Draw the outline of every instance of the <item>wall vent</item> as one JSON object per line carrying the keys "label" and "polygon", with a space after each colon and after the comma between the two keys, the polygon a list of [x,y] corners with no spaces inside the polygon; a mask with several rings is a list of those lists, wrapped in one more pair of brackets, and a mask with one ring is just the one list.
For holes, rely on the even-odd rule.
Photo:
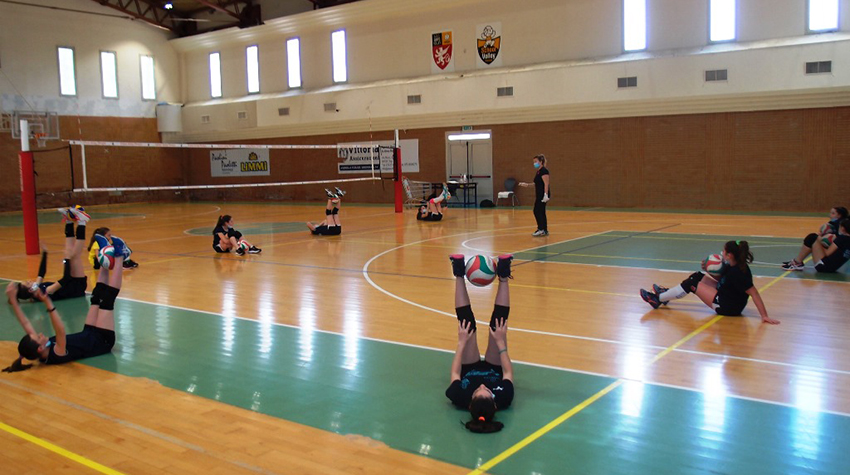
{"label": "wall vent", "polygon": [[334,103],[325,103],[324,106],[324,111],[327,112],[333,112],[337,111],[337,105],[334,101]]}
{"label": "wall vent", "polygon": [[246,120],[248,119],[248,115],[247,111],[238,111],[237,114],[237,119],[240,120]]}
{"label": "wall vent", "polygon": [[201,122],[202,124],[206,124],[210,123],[211,119],[210,115],[202,115],[201,118]]}
{"label": "wall vent", "polygon": [[705,70],[705,82],[722,81],[727,81],[728,77],[728,73],[727,69],[720,69],[716,70]]}
{"label": "wall vent", "polygon": [[618,88],[637,87],[637,77],[622,77],[617,79]]}
{"label": "wall vent", "polygon": [[815,74],[830,73],[832,72],[831,68],[832,62],[830,61],[820,61],[816,62],[806,62],[806,74]]}
{"label": "wall vent", "polygon": [[420,104],[422,100],[421,99],[421,95],[408,95],[407,98],[407,103],[410,104]]}
{"label": "wall vent", "polygon": [[282,108],[278,108],[278,112],[279,116],[288,116],[290,113],[290,108],[288,107],[284,107]]}
{"label": "wall vent", "polygon": [[513,96],[513,88],[512,86],[509,86],[505,87],[501,87],[497,88],[497,97],[504,97]]}

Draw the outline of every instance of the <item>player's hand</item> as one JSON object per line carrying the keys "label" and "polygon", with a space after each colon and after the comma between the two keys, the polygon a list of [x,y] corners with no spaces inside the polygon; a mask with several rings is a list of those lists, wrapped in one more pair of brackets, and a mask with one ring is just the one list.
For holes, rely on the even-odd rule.
{"label": "player's hand", "polygon": [[471,327],[471,322],[463,320],[465,321],[459,321],[458,326],[458,341],[462,343],[466,342],[473,337],[474,333],[470,331]]}
{"label": "player's hand", "polygon": [[773,319],[767,316],[762,316],[762,322],[765,323],[773,325],[777,325],[780,324],[780,321],[775,319]]}
{"label": "player's hand", "polygon": [[41,288],[39,288],[34,292],[32,292],[33,297],[40,301],[45,302],[49,301],[49,298],[47,294],[43,292]]}
{"label": "player's hand", "polygon": [[518,185],[522,187],[528,187],[529,185],[529,183],[523,182],[519,182]]}
{"label": "player's hand", "polygon": [[495,322],[496,326],[494,330],[491,326],[490,329],[490,334],[498,344],[506,344],[506,335],[508,327],[507,324],[507,319],[502,318]]}
{"label": "player's hand", "polygon": [[541,200],[542,203],[545,203],[549,201],[549,196],[548,194],[544,194],[542,199]]}

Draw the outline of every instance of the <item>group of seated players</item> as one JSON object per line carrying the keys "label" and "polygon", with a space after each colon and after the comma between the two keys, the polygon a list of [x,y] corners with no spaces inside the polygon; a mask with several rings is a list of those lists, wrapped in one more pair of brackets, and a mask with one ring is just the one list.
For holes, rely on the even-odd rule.
{"label": "group of seated players", "polygon": [[[14,372],[30,368],[23,360],[38,360],[45,364],[59,364],[110,352],[115,342],[114,304],[121,287],[123,263],[128,260],[131,252],[124,242],[103,227],[91,237],[100,250],[113,246],[115,263],[101,266],[83,330],[69,335],[52,301],[85,296],[87,285],[81,255],[85,240],[86,225],[91,218],[80,206],[60,210],[65,228],[65,258],[63,262],[63,276],[58,282],[44,282],[47,264],[47,252],[43,249],[38,278],[34,281],[12,282],[5,289],[9,303],[26,334],[18,345],[19,358],[3,371]],[[466,269],[463,255],[450,255],[452,272],[455,277],[455,305],[458,322],[458,345],[450,370],[450,385],[444,394],[457,408],[470,411],[472,419],[464,425],[473,432],[486,433],[502,430],[503,424],[494,420],[496,411],[508,408],[514,399],[513,373],[507,345],[507,323],[510,307],[509,284],[513,255],[500,255],[495,270],[499,282],[490,323],[487,349],[482,359],[477,342],[476,321],[472,311],[465,281]],[[770,317],[756,288],[748,265],[754,258],[747,241],[727,241],[722,251],[723,265],[717,273],[696,272],[674,288],[666,288],[653,283],[652,291],[641,289],[641,297],[655,309],[692,292],[719,315],[740,316],[752,296],[763,322],[773,324],[780,323]],[[831,208],[829,222],[805,238],[799,255],[781,266],[786,270],[801,271],[808,256],[812,255],[816,272],[835,272],[850,259],[850,221],[846,207]],[[260,249],[247,242],[235,228],[231,215],[222,215],[214,231],[214,249],[221,254],[234,249],[237,254],[260,253]],[[334,192],[327,190],[326,220],[318,224],[307,223],[311,233],[319,235],[340,235],[339,206],[344,192],[337,187]],[[35,330],[21,309],[19,300],[37,300],[44,303],[56,335],[49,338]],[[451,197],[445,186],[442,193],[432,195],[418,210],[416,219],[427,220],[442,215],[444,201]]]}

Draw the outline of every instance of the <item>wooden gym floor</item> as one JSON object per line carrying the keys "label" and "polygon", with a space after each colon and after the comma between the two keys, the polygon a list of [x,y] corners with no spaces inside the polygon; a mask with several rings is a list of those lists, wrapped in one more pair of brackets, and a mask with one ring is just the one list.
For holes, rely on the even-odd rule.
{"label": "wooden gym floor", "polygon": [[[410,211],[398,216],[387,206],[342,206],[343,236],[326,238],[310,236],[302,221],[323,219],[323,205],[190,203],[91,207],[90,230],[105,225],[127,241],[141,267],[126,273],[116,312],[118,342],[112,354],[61,367],[37,367],[25,372],[0,375],[0,467],[4,473],[34,473],[58,469],[70,473],[490,473],[843,473],[850,457],[850,325],[847,321],[850,280],[846,269],[834,276],[781,272],[777,264],[795,255],[802,237],[827,220],[825,216],[732,215],[594,210],[549,210],[551,236],[533,239],[533,218],[530,209],[451,210],[442,224],[417,222]],[[494,435],[473,435],[460,426],[469,414],[452,409],[444,396],[456,337],[452,279],[447,254],[516,253],[509,341],[515,362],[516,398],[513,408],[498,414],[506,429]],[[728,238],[750,240],[756,257],[753,271],[771,316],[782,321],[780,326],[761,325],[752,303],[742,318],[718,317],[692,296],[654,311],[638,297],[638,289],[652,284],[675,285]],[[24,257],[20,215],[0,215],[0,279],[20,280],[37,274],[38,257]],[[209,233],[219,213],[233,214],[237,227],[264,252],[255,256],[215,255]],[[43,212],[39,215],[41,239],[52,251],[48,278],[61,273],[62,228],[56,212]],[[22,332],[5,304],[0,310],[0,363],[12,362]],[[71,332],[81,328],[88,302],[80,298],[56,304]],[[469,289],[480,322],[488,321],[495,288]],[[37,327],[47,333],[49,324],[41,305],[23,305]]]}

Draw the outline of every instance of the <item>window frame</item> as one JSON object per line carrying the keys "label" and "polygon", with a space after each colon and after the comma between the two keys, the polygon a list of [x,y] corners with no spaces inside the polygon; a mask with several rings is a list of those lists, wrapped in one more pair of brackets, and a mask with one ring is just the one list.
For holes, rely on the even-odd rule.
{"label": "window frame", "polygon": [[[246,90],[248,95],[258,94],[261,92],[260,69],[259,47],[258,44],[252,44],[245,47],[246,61]],[[256,79],[257,91],[251,91],[251,74],[249,60],[249,50],[252,48],[256,48]]]}
{"label": "window frame", "polygon": [[[295,37],[287,38],[285,45],[286,49],[287,73],[287,83],[288,89],[303,89],[303,74],[301,62],[301,49],[300,45],[301,41],[300,37],[296,36]],[[297,64],[298,68],[298,86],[292,86],[290,79],[291,79],[290,64],[290,54],[289,45],[292,40],[297,41],[297,50],[298,60]]]}
{"label": "window frame", "polygon": [[[59,89],[59,93],[60,97],[78,97],[79,92],[77,87],[76,74],[76,52],[74,47],[70,46],[62,46],[60,45],[56,47],[57,55],[57,65]],[[62,62],[60,56],[60,51],[63,49],[71,50],[72,56],[71,60],[73,85],[74,93],[72,94],[66,94],[62,92]]]}
{"label": "window frame", "polygon": [[[210,88],[209,92],[211,99],[219,99],[223,98],[223,84],[221,58],[221,51],[213,51],[208,54],[208,80]],[[213,55],[217,55],[218,69],[218,89],[219,95],[214,95],[213,82],[213,74],[212,59]]]}
{"label": "window frame", "polygon": [[[155,59],[153,55],[145,54],[140,54],[139,57],[140,85],[140,93],[142,101],[156,101],[157,94],[156,87],[156,72]],[[153,98],[144,98],[144,73],[142,65],[143,58],[149,57],[151,61],[152,79],[153,83],[152,86],[153,94]]]}
{"label": "window frame", "polygon": [[[99,58],[102,99],[115,100],[119,99],[120,95],[119,91],[117,57],[117,52],[108,50],[99,50]],[[115,92],[115,97],[106,95],[104,78],[103,75],[104,71],[103,54],[105,53],[112,54],[114,61]]]}
{"label": "window frame", "polygon": [[707,3],[708,13],[707,22],[708,20],[707,39],[709,45],[714,44],[720,44],[738,42],[738,36],[739,12],[740,2],[737,0],[732,0],[734,3],[734,12],[733,37],[730,39],[716,40],[712,40],[712,5],[715,0],[709,0]]}
{"label": "window frame", "polygon": [[[331,43],[332,77],[332,84],[343,84],[348,83],[349,75],[348,76],[347,54],[348,50],[347,43],[347,33],[345,28],[341,28],[331,32]],[[334,47],[334,35],[340,32],[342,32],[344,50],[343,51],[343,56],[342,61],[344,68],[343,72],[345,76],[343,80],[337,80],[336,75],[337,77],[336,63],[337,65],[336,51]]]}
{"label": "window frame", "polygon": [[623,0],[620,2],[621,8],[621,14],[622,38],[621,47],[623,53],[630,53],[643,52],[648,50],[648,14],[647,10],[648,4],[648,0],[642,0],[644,5],[644,21],[643,44],[643,48],[633,49],[627,49],[626,44],[626,2],[631,0]]}
{"label": "window frame", "polygon": [[836,0],[837,9],[836,12],[836,26],[833,28],[817,30],[811,30],[811,14],[812,0],[807,0],[806,5],[805,26],[806,30],[805,31],[807,35],[814,34],[830,33],[840,31],[841,29],[841,6],[842,2],[840,0]]}

